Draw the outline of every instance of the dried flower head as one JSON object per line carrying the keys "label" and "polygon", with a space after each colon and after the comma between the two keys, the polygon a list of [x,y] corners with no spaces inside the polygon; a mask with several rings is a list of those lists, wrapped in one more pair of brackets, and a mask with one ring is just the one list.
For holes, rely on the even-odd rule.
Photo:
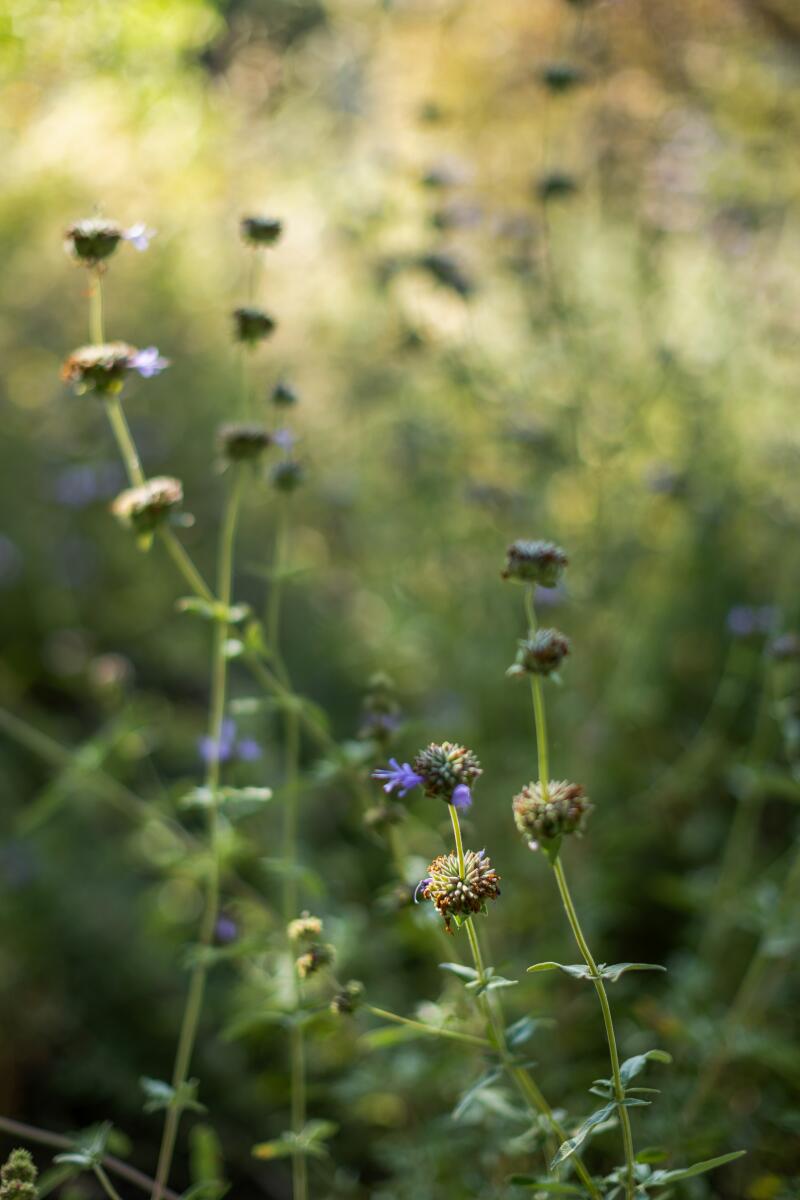
{"label": "dried flower head", "polygon": [[249,216],[241,220],[240,228],[242,239],[251,246],[266,246],[275,244],[279,239],[283,230],[283,223],[278,219],[269,217]]}
{"label": "dried flower head", "polygon": [[252,461],[259,458],[271,443],[272,439],[269,431],[263,426],[252,423],[229,423],[221,426],[217,432],[217,441],[226,458],[231,461]]}
{"label": "dried flower head", "polygon": [[552,859],[557,855],[562,837],[569,834],[582,834],[587,819],[593,807],[581,785],[564,781],[550,781],[545,789],[541,782],[532,782],[524,787],[513,799],[512,805],[515,823],[519,831],[533,849],[538,849],[540,844]]}
{"label": "dried flower head", "polygon": [[121,241],[128,241],[138,250],[142,251],[146,249],[154,232],[142,223],[138,223],[126,229],[115,221],[102,218],[89,218],[73,223],[65,232],[65,248],[75,260],[89,267],[96,268],[112,255]]}
{"label": "dried flower head", "polygon": [[508,547],[506,565],[501,574],[501,578],[516,580],[527,583],[535,583],[547,588],[552,588],[556,586],[568,562],[568,558],[564,550],[552,541],[519,539]]}
{"label": "dried flower head", "polygon": [[515,663],[505,672],[511,677],[519,677],[529,674],[548,675],[557,670],[563,660],[570,653],[570,643],[568,638],[553,627],[536,630],[533,636],[519,641]]}
{"label": "dried flower head", "polygon": [[333,947],[327,944],[313,944],[296,959],[296,969],[301,979],[305,979],[327,966],[332,964],[334,960],[334,952]]}
{"label": "dried flower head", "polygon": [[37,1194],[36,1180],[38,1173],[30,1153],[24,1149],[13,1149],[0,1170],[0,1200],[36,1200]]}
{"label": "dried flower head", "polygon": [[79,395],[93,389],[101,394],[115,394],[121,392],[128,372],[135,371],[146,379],[155,376],[168,366],[168,360],[162,357],[155,346],[140,350],[122,341],[82,346],[69,355],[62,366],[61,378],[72,385]]}
{"label": "dried flower head", "polygon": [[111,512],[124,524],[138,535],[148,537],[167,516],[171,510],[180,505],[183,499],[183,489],[180,481],[172,477],[161,476],[152,478],[139,486],[127,489],[118,495],[112,503]]}
{"label": "dried flower head", "polygon": [[322,920],[318,917],[311,914],[308,910],[304,910],[299,917],[291,921],[287,927],[287,935],[290,941],[295,943],[303,941],[313,940],[321,935],[323,926]]}
{"label": "dried flower head", "polygon": [[464,873],[462,878],[458,856],[453,853],[437,856],[428,868],[428,875],[419,886],[418,892],[423,898],[432,902],[444,920],[446,932],[452,933],[452,922],[459,926],[466,917],[486,911],[486,901],[496,899],[500,892],[498,884],[500,878],[483,850],[477,852],[469,850],[464,854]]}
{"label": "dried flower head", "polygon": [[289,384],[284,381],[279,381],[274,387],[271,393],[270,398],[271,403],[279,407],[291,407],[297,404],[299,399],[297,393]]}
{"label": "dried flower head", "polygon": [[331,1011],[337,1015],[351,1015],[362,1004],[365,989],[361,981],[350,980],[332,998],[330,1004]]}
{"label": "dried flower head", "polygon": [[444,742],[440,744],[432,743],[417,755],[413,762],[413,771],[421,779],[426,795],[441,799],[459,808],[468,807],[471,803],[471,786],[482,773],[479,761],[472,751],[458,744]]}
{"label": "dried flower head", "polygon": [[305,470],[301,463],[296,460],[286,458],[275,464],[270,473],[270,480],[273,486],[281,492],[290,493],[296,490],[303,482],[305,475]]}
{"label": "dried flower head", "polygon": [[252,345],[268,338],[274,331],[276,327],[276,321],[263,310],[252,307],[240,307],[233,311],[235,336],[238,341]]}

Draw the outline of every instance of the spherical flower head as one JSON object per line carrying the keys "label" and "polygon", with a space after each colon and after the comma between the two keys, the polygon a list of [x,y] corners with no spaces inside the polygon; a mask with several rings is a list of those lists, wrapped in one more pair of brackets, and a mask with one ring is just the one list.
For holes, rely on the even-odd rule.
{"label": "spherical flower head", "polygon": [[323,968],[332,964],[334,960],[334,951],[332,946],[325,944],[313,944],[297,958],[295,965],[300,979],[306,979]]}
{"label": "spherical flower head", "polygon": [[221,426],[217,432],[217,441],[226,458],[233,462],[257,460],[269,446],[272,440],[270,433],[264,426],[248,423],[229,423]]}
{"label": "spherical flower head", "polygon": [[283,225],[280,219],[258,216],[248,216],[241,220],[240,228],[241,236],[245,243],[252,246],[272,246],[279,240],[283,231]]}
{"label": "spherical flower head", "polygon": [[550,781],[545,789],[541,782],[532,782],[524,787],[513,799],[512,805],[515,823],[519,831],[532,849],[542,848],[554,862],[557,857],[562,838],[570,834],[582,835],[588,817],[593,808],[582,786],[565,781]]}
{"label": "spherical flower head", "polygon": [[65,235],[65,249],[77,261],[91,267],[95,267],[113,254],[124,235],[124,229],[118,222],[101,218],[89,218],[74,223],[67,228]]}
{"label": "spherical flower head", "polygon": [[277,490],[286,493],[292,493],[304,482],[305,470],[301,463],[294,459],[287,458],[275,464],[270,473],[270,481]]}
{"label": "spherical flower head", "polygon": [[278,407],[293,407],[298,403],[299,398],[296,392],[289,384],[284,381],[279,381],[273,389],[270,396],[270,400],[272,404]]}
{"label": "spherical flower head", "polygon": [[0,1169],[0,1200],[36,1200],[37,1194],[36,1181],[38,1173],[30,1153],[23,1149],[16,1149],[11,1151],[9,1157]]}
{"label": "spherical flower head", "polygon": [[440,744],[432,743],[417,755],[413,762],[413,771],[422,778],[425,795],[441,799],[458,808],[467,808],[471,803],[471,786],[483,772],[479,761],[472,751],[458,744],[444,742]]}
{"label": "spherical flower head", "polygon": [[233,311],[235,336],[238,341],[248,344],[254,345],[268,338],[274,331],[276,327],[276,321],[263,310],[252,307],[240,307]]}
{"label": "spherical flower head", "polygon": [[152,478],[140,486],[127,489],[117,496],[111,506],[111,511],[126,527],[130,528],[138,535],[150,536],[165,519],[171,511],[183,502],[183,489],[180,481],[171,477],[163,476]]}
{"label": "spherical flower head", "polygon": [[564,658],[570,653],[570,643],[566,636],[552,628],[538,629],[533,636],[519,641],[515,663],[505,672],[511,677],[520,677],[527,674],[548,675],[558,670]]}
{"label": "spherical flower head", "polygon": [[321,935],[323,926],[321,919],[311,914],[306,910],[302,912],[300,916],[289,923],[287,927],[287,935],[290,941],[297,943],[305,941],[313,941]]}
{"label": "spherical flower head", "polygon": [[168,366],[168,360],[162,357],[155,346],[140,350],[123,341],[81,346],[68,357],[62,367],[61,376],[64,381],[72,384],[78,394],[93,390],[102,395],[118,394],[123,388],[127,374],[134,370],[144,378],[152,378]]}
{"label": "spherical flower head", "polygon": [[464,873],[461,877],[458,855],[453,853],[437,856],[429,866],[427,876],[420,885],[418,891],[423,898],[432,902],[444,920],[446,932],[452,933],[452,921],[459,927],[464,919],[474,914],[486,912],[486,901],[495,899],[500,895],[499,882],[500,878],[483,850],[476,852],[467,849],[464,856]]}
{"label": "spherical flower head", "polygon": [[335,1015],[352,1015],[362,1003],[365,989],[361,981],[351,980],[331,998],[330,1009]]}
{"label": "spherical flower head", "polygon": [[564,550],[552,541],[519,539],[508,547],[506,565],[500,577],[527,583],[534,583],[547,588],[552,588],[556,586],[568,562],[568,558]]}

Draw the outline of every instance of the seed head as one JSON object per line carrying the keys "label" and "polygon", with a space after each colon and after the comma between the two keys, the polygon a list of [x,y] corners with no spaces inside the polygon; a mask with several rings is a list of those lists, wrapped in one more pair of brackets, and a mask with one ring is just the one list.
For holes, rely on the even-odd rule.
{"label": "seed head", "polygon": [[500,892],[498,884],[500,878],[483,850],[477,852],[469,850],[464,855],[464,876],[460,874],[458,857],[454,853],[437,856],[428,868],[428,875],[420,886],[419,893],[423,898],[432,902],[444,920],[446,932],[452,933],[452,922],[459,926],[465,918],[473,914],[486,912],[486,901],[496,899]]}
{"label": "seed head", "polygon": [[270,433],[264,426],[250,423],[229,423],[221,426],[217,432],[217,441],[226,458],[230,461],[252,461],[258,459],[271,443],[272,439]]}
{"label": "seed head", "polygon": [[301,913],[300,917],[291,921],[287,928],[287,934],[290,940],[295,943],[306,941],[312,941],[321,935],[323,926],[321,919],[311,914],[306,910]]}
{"label": "seed head", "polygon": [[124,235],[123,227],[116,221],[99,218],[91,218],[78,221],[69,226],[65,234],[65,248],[77,261],[94,268],[113,254]]}
{"label": "seed head", "polygon": [[297,404],[299,399],[297,393],[289,384],[284,381],[279,381],[272,390],[270,397],[271,403],[279,407],[291,407]]}
{"label": "seed head", "polygon": [[37,1194],[36,1181],[38,1173],[30,1153],[23,1149],[14,1149],[10,1154],[4,1165],[0,1169],[0,1200],[36,1200]]}
{"label": "seed head", "polygon": [[290,493],[296,490],[304,481],[305,471],[301,463],[296,460],[286,458],[275,464],[270,473],[270,480],[273,486],[281,492]]}
{"label": "seed head", "polygon": [[115,394],[121,391],[128,373],[133,370],[145,378],[150,378],[158,374],[169,365],[169,360],[161,356],[157,348],[153,346],[140,350],[123,341],[83,346],[74,351],[65,361],[61,370],[61,379],[72,384],[79,395],[93,389],[101,394]]}
{"label": "seed head", "polygon": [[556,857],[563,836],[574,833],[579,835],[583,833],[586,821],[593,807],[581,785],[564,781],[550,781],[545,792],[541,782],[530,782],[513,799],[512,805],[515,823],[519,831],[533,850],[541,845],[551,858]]}
{"label": "seed head", "polygon": [[505,672],[512,677],[519,677],[529,674],[548,675],[557,670],[563,660],[570,653],[570,643],[567,637],[554,628],[538,629],[533,636],[519,641],[515,663]]}
{"label": "seed head", "polygon": [[118,495],[112,503],[111,510],[121,523],[130,528],[138,535],[149,536],[167,516],[171,510],[180,505],[183,499],[183,490],[181,482],[175,478],[163,476],[150,479],[140,486],[127,489]]}
{"label": "seed head", "polygon": [[351,980],[339,991],[333,997],[330,1004],[331,1011],[337,1015],[350,1015],[359,1007],[362,1002],[365,989],[361,981]]}
{"label": "seed head", "polygon": [[471,786],[483,772],[479,760],[472,751],[458,744],[446,742],[440,744],[432,743],[417,755],[413,762],[413,771],[421,777],[426,796],[439,798],[458,807],[468,807],[471,802]]}
{"label": "seed head", "polygon": [[550,589],[556,586],[569,560],[564,550],[552,541],[519,539],[507,548],[507,559],[505,567],[501,574],[502,578],[534,583]]}
{"label": "seed head", "polygon": [[327,944],[313,944],[296,959],[296,969],[301,979],[306,979],[334,961],[334,952],[333,947]]}
{"label": "seed head", "polygon": [[279,239],[283,230],[283,224],[279,219],[259,216],[249,216],[241,220],[240,230],[243,241],[252,246],[266,246],[275,244]]}
{"label": "seed head", "polygon": [[252,307],[239,307],[233,313],[236,340],[253,345],[268,338],[274,331],[276,327],[276,322],[269,314],[262,310]]}

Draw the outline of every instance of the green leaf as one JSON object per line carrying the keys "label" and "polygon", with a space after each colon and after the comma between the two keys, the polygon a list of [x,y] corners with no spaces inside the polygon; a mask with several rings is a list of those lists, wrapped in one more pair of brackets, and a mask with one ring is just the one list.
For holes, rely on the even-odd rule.
{"label": "green leaf", "polygon": [[230,1184],[221,1180],[203,1180],[193,1185],[181,1195],[181,1200],[220,1200],[230,1189]]}
{"label": "green leaf", "polygon": [[198,616],[207,620],[235,625],[242,622],[252,614],[252,607],[246,604],[235,604],[227,607],[218,602],[211,602],[198,597],[181,597],[176,603],[176,609],[180,612]]}
{"label": "green leaf", "polygon": [[297,1140],[293,1135],[287,1134],[279,1138],[257,1144],[252,1147],[251,1154],[258,1159],[270,1160],[290,1156],[298,1152]]}
{"label": "green leaf", "polygon": [[643,1071],[648,1061],[654,1061],[667,1064],[673,1062],[670,1054],[662,1050],[655,1049],[630,1057],[620,1065],[620,1076],[624,1087]]}
{"label": "green leaf", "polygon": [[636,1154],[636,1162],[643,1164],[654,1164],[665,1161],[668,1156],[668,1152],[665,1148],[656,1146],[645,1147]]}
{"label": "green leaf", "polygon": [[221,1196],[230,1186],[223,1181],[224,1168],[222,1148],[218,1135],[212,1126],[206,1122],[199,1122],[192,1127],[189,1135],[191,1174],[195,1187],[202,1185],[211,1185],[217,1189],[221,1187],[224,1191],[216,1193]]}
{"label": "green leaf", "polygon": [[557,962],[548,961],[535,964],[527,968],[527,972],[537,972],[548,971],[557,969],[577,979],[591,979],[592,977],[588,967],[584,964],[565,965]]}
{"label": "green leaf", "polygon": [[702,1174],[739,1159],[747,1152],[743,1150],[739,1150],[708,1160],[700,1162],[688,1167],[671,1170],[658,1170],[653,1172],[647,1180],[647,1187],[657,1186],[680,1181]]}
{"label": "green leaf", "polygon": [[554,1020],[547,1018],[536,1018],[528,1016],[524,1016],[506,1028],[505,1035],[507,1045],[512,1049],[516,1049],[527,1043],[539,1029],[551,1027],[555,1024]]}
{"label": "green leaf", "polygon": [[207,1110],[197,1099],[198,1080],[190,1079],[183,1082],[177,1090],[167,1082],[143,1076],[139,1081],[147,1099],[143,1107],[146,1114],[173,1108],[180,1112],[186,1110],[203,1113]]}
{"label": "green leaf", "polygon": [[477,997],[490,991],[517,985],[518,981],[505,978],[494,974],[492,968],[488,968],[484,976],[484,980],[476,979],[465,984],[467,989],[473,991]]}
{"label": "green leaf", "polygon": [[657,971],[666,972],[666,967],[657,964],[637,963],[620,963],[611,965],[598,964],[598,969],[602,978],[607,979],[612,982],[616,982],[622,975],[630,971]]}
{"label": "green leaf", "polygon": [[481,1091],[495,1083],[502,1076],[502,1071],[495,1068],[485,1073],[463,1094],[452,1113],[453,1120],[458,1120],[466,1113]]}
{"label": "green leaf", "polygon": [[617,1106],[615,1102],[611,1102],[596,1110],[587,1117],[571,1137],[564,1141],[550,1164],[550,1170],[554,1171],[559,1165],[577,1151],[592,1131],[615,1115]]}
{"label": "green leaf", "polygon": [[439,968],[443,970],[448,971],[467,981],[473,982],[479,979],[478,972],[473,968],[458,963],[448,962],[439,963]]}
{"label": "green leaf", "polygon": [[[265,803],[269,802],[273,796],[272,789],[265,787],[244,787],[240,788],[222,787],[216,793],[218,809],[232,820],[244,818],[260,811]],[[191,808],[208,809],[212,807],[214,802],[214,793],[211,788],[197,787],[181,797],[178,803],[180,808]]]}
{"label": "green leaf", "polygon": [[328,1151],[321,1143],[333,1136],[339,1127],[330,1121],[315,1120],[307,1123],[299,1133],[287,1132],[272,1141],[260,1143],[253,1147],[251,1152],[255,1157],[267,1160],[299,1154],[315,1157],[325,1157]]}
{"label": "green leaf", "polygon": [[71,1150],[55,1156],[53,1162],[67,1164],[85,1170],[93,1170],[95,1166],[101,1163],[106,1151],[109,1136],[112,1129],[112,1123],[107,1121],[80,1132],[73,1138],[74,1145]]}

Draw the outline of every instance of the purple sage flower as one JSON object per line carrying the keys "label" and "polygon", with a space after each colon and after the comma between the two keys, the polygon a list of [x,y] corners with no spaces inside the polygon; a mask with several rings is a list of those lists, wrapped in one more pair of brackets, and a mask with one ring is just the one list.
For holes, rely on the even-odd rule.
{"label": "purple sage flower", "polygon": [[219,915],[215,925],[214,934],[216,942],[220,945],[227,945],[235,941],[238,935],[238,927],[234,919],[230,916],[223,913]]}
{"label": "purple sage flower", "polygon": [[122,237],[127,241],[138,251],[144,251],[148,249],[150,241],[155,234],[155,230],[147,227],[145,224],[140,222],[133,225],[123,232]]}
{"label": "purple sage flower", "polygon": [[394,757],[389,762],[389,768],[372,771],[372,777],[381,780],[385,780],[384,791],[390,795],[396,788],[399,797],[405,796],[409,790],[423,783],[423,778],[413,770],[408,763],[400,765]]}
{"label": "purple sage flower", "polygon": [[297,441],[297,437],[291,430],[284,428],[274,432],[271,439],[273,443],[285,451],[289,451],[293,448]]}
{"label": "purple sage flower", "polygon": [[198,740],[198,747],[201,758],[207,764],[213,761],[226,762],[233,760],[244,762],[250,762],[255,761],[261,757],[261,748],[255,740],[250,738],[237,739],[235,722],[231,719],[226,719],[223,723],[217,751],[215,740],[206,734]]}
{"label": "purple sage flower", "polygon": [[160,355],[159,350],[154,346],[150,346],[135,353],[131,358],[129,364],[130,368],[138,372],[143,378],[148,379],[158,375],[169,365],[169,360]]}
{"label": "purple sage flower", "polygon": [[470,807],[472,803],[472,797],[470,788],[465,784],[459,784],[453,791],[450,803],[457,809],[466,809]]}
{"label": "purple sage flower", "polygon": [[770,633],[774,629],[778,616],[778,611],[776,607],[770,605],[758,607],[754,607],[743,605],[736,605],[729,611],[726,622],[728,630],[734,637],[743,638]]}

